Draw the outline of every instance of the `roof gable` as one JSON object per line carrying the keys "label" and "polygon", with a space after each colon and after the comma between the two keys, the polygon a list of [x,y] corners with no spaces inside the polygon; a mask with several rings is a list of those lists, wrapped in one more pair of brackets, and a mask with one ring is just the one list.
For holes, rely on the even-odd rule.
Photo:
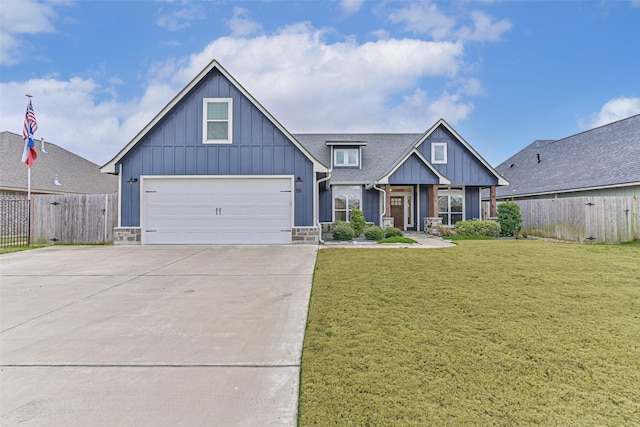
{"label": "roof gable", "polygon": [[119,173],[116,170],[116,164],[122,159],[153,129],[158,125],[168,116],[173,113],[175,108],[197,87],[204,82],[213,71],[216,70],[255,107],[294,145],[313,163],[315,171],[324,172],[327,168],[310,154],[308,150],[303,146],[243,87],[215,60],[214,60],[204,69],[184,88],[112,159],[100,168],[102,173]]}
{"label": "roof gable", "polygon": [[572,190],[619,186],[633,184],[640,184],[640,168],[637,163],[640,158],[640,114],[610,124],[554,141],[535,141],[500,164],[496,169],[512,182],[510,187],[498,189],[497,196],[502,197],[573,191]]}
{"label": "roof gable", "polygon": [[[502,186],[509,185],[509,182],[502,176],[463,138],[443,119],[441,118],[415,142],[414,147],[424,155],[428,160],[431,156],[430,141],[436,137],[436,133],[442,131],[452,137],[455,143],[459,144],[462,149],[462,157],[467,157],[466,159],[455,156],[451,156],[446,164],[442,164],[434,165],[438,170],[455,184],[460,184],[461,181],[479,182],[488,178],[497,180],[497,185]],[[447,149],[451,150],[451,146]]]}

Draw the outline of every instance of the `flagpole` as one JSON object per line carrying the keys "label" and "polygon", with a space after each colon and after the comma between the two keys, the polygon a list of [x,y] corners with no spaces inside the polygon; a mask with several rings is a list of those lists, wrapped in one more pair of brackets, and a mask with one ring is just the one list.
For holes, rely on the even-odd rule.
{"label": "flagpole", "polygon": [[[27,188],[28,197],[27,216],[27,241],[26,245],[30,247],[31,239],[31,166],[28,167]],[[29,98],[29,102],[31,102],[32,94],[28,93],[24,95]]]}

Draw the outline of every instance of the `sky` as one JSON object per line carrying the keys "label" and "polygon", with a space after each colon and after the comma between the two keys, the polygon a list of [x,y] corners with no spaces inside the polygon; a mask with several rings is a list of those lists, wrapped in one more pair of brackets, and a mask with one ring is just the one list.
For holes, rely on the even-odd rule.
{"label": "sky", "polygon": [[640,1],[374,1],[352,0],[303,1],[75,0],[1,0],[0,5],[0,130],[21,134],[27,100],[24,94],[30,93],[38,122],[37,140],[41,137],[100,165],[109,161],[182,89],[215,58],[291,133],[421,133],[442,117],[494,167],[536,139],[558,139],[640,113]]}

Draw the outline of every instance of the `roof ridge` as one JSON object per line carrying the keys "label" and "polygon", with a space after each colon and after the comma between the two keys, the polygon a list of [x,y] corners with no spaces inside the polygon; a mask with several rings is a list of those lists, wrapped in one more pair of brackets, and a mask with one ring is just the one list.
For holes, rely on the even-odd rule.
{"label": "roof ridge", "polygon": [[624,121],[630,120],[636,118],[640,118],[640,114],[636,114],[631,116],[598,126],[587,130],[570,135],[560,139],[552,140],[551,143],[559,142],[580,135],[594,131],[599,129],[618,124]]}

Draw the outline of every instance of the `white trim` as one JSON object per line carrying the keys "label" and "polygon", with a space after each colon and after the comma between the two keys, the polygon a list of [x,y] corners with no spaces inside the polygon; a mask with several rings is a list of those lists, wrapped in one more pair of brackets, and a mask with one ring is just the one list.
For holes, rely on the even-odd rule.
{"label": "white trim", "polygon": [[[333,185],[331,187],[332,208],[331,209],[332,219],[332,223],[336,221],[335,214],[335,197],[334,192],[336,188],[341,187],[358,187],[359,189],[360,197],[359,202],[360,200],[360,205],[359,209],[362,210],[363,206],[362,207],[363,201],[363,191],[362,185],[358,185],[352,184],[353,185],[343,184]],[[349,201],[347,200],[345,211],[347,212],[346,217],[347,217],[346,222],[350,222],[350,218],[349,213],[350,210],[349,205]],[[355,189],[354,192],[355,195]]]}
{"label": "white trim", "polygon": [[[462,217],[461,221],[465,221],[466,219],[466,186],[449,186],[443,189],[438,188],[438,198],[441,194],[451,196],[452,188],[456,188],[455,192],[461,191],[462,197]],[[449,204],[448,208],[449,220],[451,213],[450,199],[449,200]],[[438,216],[440,215],[439,208],[439,200],[436,207]],[[453,224],[448,224],[448,226],[453,226]],[[456,190],[459,188],[460,190]]]}
{"label": "white trim", "polygon": [[[233,98],[203,98],[203,112],[202,110],[203,131],[202,136],[203,140],[203,144],[231,144],[233,140]],[[208,129],[208,122],[210,121],[207,116],[208,110],[208,103],[215,103],[213,102],[222,103],[227,103],[227,118],[226,122],[228,127],[227,139],[207,139]],[[222,120],[217,122],[223,122]]]}
{"label": "white trim", "polygon": [[118,215],[117,223],[119,228],[122,227],[122,176],[123,178],[122,169],[122,164],[120,164],[120,169],[118,175],[118,203],[117,207]]}
{"label": "white trim", "polygon": [[[447,164],[447,143],[445,142],[432,142],[431,145],[431,163],[434,164]],[[438,148],[441,147],[444,149],[443,154],[444,152],[444,156],[443,160],[436,160],[436,148]]]}
{"label": "white trim", "polygon": [[163,108],[137,135],[108,162],[100,168],[100,173],[116,173],[115,165],[157,124],[193,89],[215,68],[234,86],[263,114],[290,140],[313,164],[314,172],[325,172],[329,169],[320,162],[287,130],[232,76],[214,59]]}
{"label": "white trim", "polygon": [[[333,167],[360,167],[360,148],[355,148],[351,147],[345,148],[332,147],[333,159]],[[356,163],[352,164],[348,163],[348,152],[356,152]],[[347,162],[345,163],[337,163],[337,154],[342,151],[344,158]]]}
{"label": "white trim", "polygon": [[423,221],[420,221],[421,217],[420,206],[420,184],[416,184],[416,203],[415,207],[416,215],[416,221],[415,223],[416,231],[420,231],[420,226],[422,222]]}

